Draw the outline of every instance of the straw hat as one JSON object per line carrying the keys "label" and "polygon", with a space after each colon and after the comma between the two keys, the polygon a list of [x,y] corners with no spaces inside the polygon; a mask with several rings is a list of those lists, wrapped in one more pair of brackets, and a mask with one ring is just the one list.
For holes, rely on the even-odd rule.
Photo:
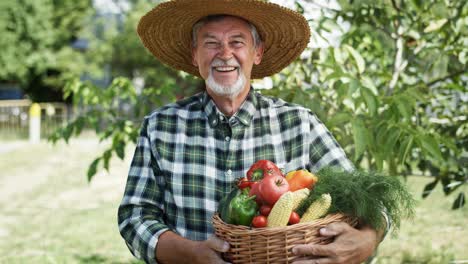
{"label": "straw hat", "polygon": [[192,26],[203,17],[210,15],[224,14],[240,17],[255,25],[264,43],[264,52],[261,64],[253,66],[251,78],[256,79],[272,75],[280,71],[297,58],[306,47],[310,37],[310,29],[306,20],[302,15],[279,5],[257,0],[174,0],[167,2],[161,3],[141,18],[137,31],[145,47],[160,61],[174,68],[200,77],[198,68],[193,65],[191,53]]}

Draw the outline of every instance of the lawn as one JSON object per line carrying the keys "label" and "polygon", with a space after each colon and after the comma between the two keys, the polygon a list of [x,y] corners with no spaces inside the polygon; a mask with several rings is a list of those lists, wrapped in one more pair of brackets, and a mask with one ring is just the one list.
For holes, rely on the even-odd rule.
{"label": "lawn", "polygon": [[[137,263],[127,249],[118,232],[116,217],[118,205],[122,195],[132,151],[129,147],[125,161],[112,160],[110,172],[101,171],[89,184],[86,179],[86,168],[93,159],[106,145],[91,137],[83,137],[71,141],[69,145],[61,143],[54,146],[46,142],[30,146],[26,141],[0,142],[0,263]],[[425,200],[419,199],[422,188],[430,180],[422,177],[410,177],[408,184],[418,201],[416,218],[404,222],[399,233],[394,236],[389,236],[380,246],[377,263],[468,263],[468,231],[466,224],[468,217],[468,206],[458,211],[450,211],[451,200],[445,199],[440,188]]]}

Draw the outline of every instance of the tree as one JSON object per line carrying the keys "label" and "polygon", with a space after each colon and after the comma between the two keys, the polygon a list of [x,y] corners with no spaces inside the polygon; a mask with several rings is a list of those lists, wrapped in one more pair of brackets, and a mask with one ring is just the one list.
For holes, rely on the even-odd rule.
{"label": "tree", "polygon": [[[343,32],[339,44],[333,47],[311,50],[311,56],[301,60],[273,78],[274,84],[270,93],[307,106],[313,110],[327,125],[358,166],[380,171],[385,170],[394,175],[399,174],[409,175],[420,172],[434,176],[434,182],[425,187],[423,197],[427,196],[440,181],[445,192],[449,194],[464,185],[468,181],[466,116],[467,110],[467,81],[468,29],[466,23],[468,9],[466,1],[362,1],[340,1],[341,9],[323,9],[323,18],[312,25],[317,37],[332,30],[341,30],[349,24],[349,29]],[[452,207],[458,208],[464,205],[464,192],[460,191]]]}
{"label": "tree", "polygon": [[[117,76],[109,87],[103,89],[87,81],[81,81],[77,78],[68,82],[64,89],[66,98],[73,98],[74,103],[82,108],[77,118],[67,126],[59,130],[51,138],[54,142],[62,138],[67,141],[71,136],[80,134],[84,127],[92,127],[101,139],[111,139],[112,145],[94,160],[88,171],[88,179],[92,178],[100,165],[108,170],[110,158],[115,155],[123,159],[125,146],[130,142],[136,142],[139,127],[143,116],[147,114],[156,107],[194,93],[202,88],[202,82],[198,79],[172,69],[159,62],[145,49],[136,33],[136,28],[140,17],[161,1],[139,0],[126,2],[131,5],[129,10],[121,10],[123,19],[115,24],[116,32],[98,25],[97,36],[93,40],[89,52],[94,59],[95,63],[102,65],[109,64],[113,76]],[[134,85],[138,79],[144,80],[144,90]],[[109,26],[110,22],[106,17],[105,26]],[[115,2],[120,6],[121,2],[117,0]]]}
{"label": "tree", "polygon": [[[332,8],[323,7],[321,19],[310,21],[314,38],[325,40],[324,36],[331,31],[341,31],[340,41],[323,48],[308,48],[299,59],[279,74],[272,76],[273,88],[260,91],[266,94],[278,96],[288,101],[301,104],[309,108],[323,120],[358,167],[387,172],[393,175],[412,175],[416,173],[431,174],[434,178],[434,182],[426,186],[423,193],[425,198],[440,181],[445,192],[449,194],[465,185],[468,179],[467,162],[467,127],[466,123],[468,78],[467,73],[468,36],[467,31],[468,7],[466,1],[417,1],[382,0],[378,1],[356,0],[342,1],[340,7]],[[69,92],[88,98],[83,91],[90,88],[84,83],[76,83],[68,88]],[[67,127],[68,133],[58,133],[54,139],[69,138],[77,125],[72,123]],[[452,208],[459,208],[465,204],[464,192],[460,191]],[[133,131],[127,141],[135,141],[138,128],[134,123],[123,130]],[[304,12],[304,5],[311,2],[295,0],[296,7],[299,12]],[[163,85],[155,89],[144,89],[148,91],[167,92],[169,87]],[[88,173],[90,178],[94,175],[97,163],[93,163]],[[112,138],[114,143],[117,131],[112,135],[101,134],[103,138]],[[104,155],[97,159],[107,161],[110,155]],[[114,83],[109,89],[114,89],[120,84]],[[113,146],[107,151],[112,151],[117,147]]]}
{"label": "tree", "polygon": [[88,16],[92,10],[91,0],[68,0],[64,1],[54,0],[19,0],[17,1],[2,1],[0,5],[2,12],[0,18],[0,33],[2,37],[0,41],[0,48],[2,52],[0,56],[0,81],[7,82],[19,83],[27,94],[35,101],[56,100],[62,100],[61,88],[66,80],[73,76],[78,76],[84,71],[85,63],[84,55],[78,51],[72,49],[71,44],[78,36],[83,27],[83,20]]}
{"label": "tree", "polygon": [[[109,64],[111,68],[112,76],[119,76],[128,78],[133,80],[137,78],[144,80],[145,87],[158,87],[166,85],[171,85],[178,88],[174,90],[178,98],[192,94],[201,89],[201,81],[186,75],[182,74],[163,64],[154,58],[148,50],[144,47],[136,33],[137,25],[141,16],[162,1],[158,0],[134,0],[126,3],[131,7],[127,10],[122,8],[120,12],[122,19],[117,26],[119,30],[112,34],[101,37],[101,42],[97,45],[110,45],[107,51],[104,55],[103,61]],[[121,0],[114,0],[118,6],[122,6]]]}

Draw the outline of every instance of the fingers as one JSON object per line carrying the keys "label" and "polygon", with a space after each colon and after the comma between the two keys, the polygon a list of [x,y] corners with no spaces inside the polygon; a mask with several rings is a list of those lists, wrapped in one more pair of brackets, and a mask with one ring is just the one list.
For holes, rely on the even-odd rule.
{"label": "fingers", "polygon": [[311,258],[300,258],[293,261],[293,264],[329,264],[334,263],[331,259],[325,258],[309,259]]}
{"label": "fingers", "polygon": [[337,222],[329,224],[325,227],[320,229],[319,231],[321,236],[336,236],[341,234],[345,232],[350,228],[349,224],[348,224],[344,222]]}
{"label": "fingers", "polygon": [[215,236],[210,236],[206,241],[207,245],[212,249],[219,252],[227,252],[229,249],[229,243],[225,242],[227,241],[222,240]]}
{"label": "fingers", "polygon": [[292,251],[295,255],[303,255],[316,257],[325,256],[329,256],[334,254],[334,251],[331,245],[306,244],[308,245],[299,245],[293,248]]}

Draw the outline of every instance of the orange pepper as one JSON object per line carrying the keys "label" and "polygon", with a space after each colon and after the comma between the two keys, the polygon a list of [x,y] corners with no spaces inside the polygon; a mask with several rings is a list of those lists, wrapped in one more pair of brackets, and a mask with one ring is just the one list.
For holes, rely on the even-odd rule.
{"label": "orange pepper", "polygon": [[312,189],[318,180],[317,176],[316,176],[310,172],[304,169],[302,170],[298,170],[287,173],[286,178],[289,184],[289,190],[293,192],[300,189],[307,188]]}

